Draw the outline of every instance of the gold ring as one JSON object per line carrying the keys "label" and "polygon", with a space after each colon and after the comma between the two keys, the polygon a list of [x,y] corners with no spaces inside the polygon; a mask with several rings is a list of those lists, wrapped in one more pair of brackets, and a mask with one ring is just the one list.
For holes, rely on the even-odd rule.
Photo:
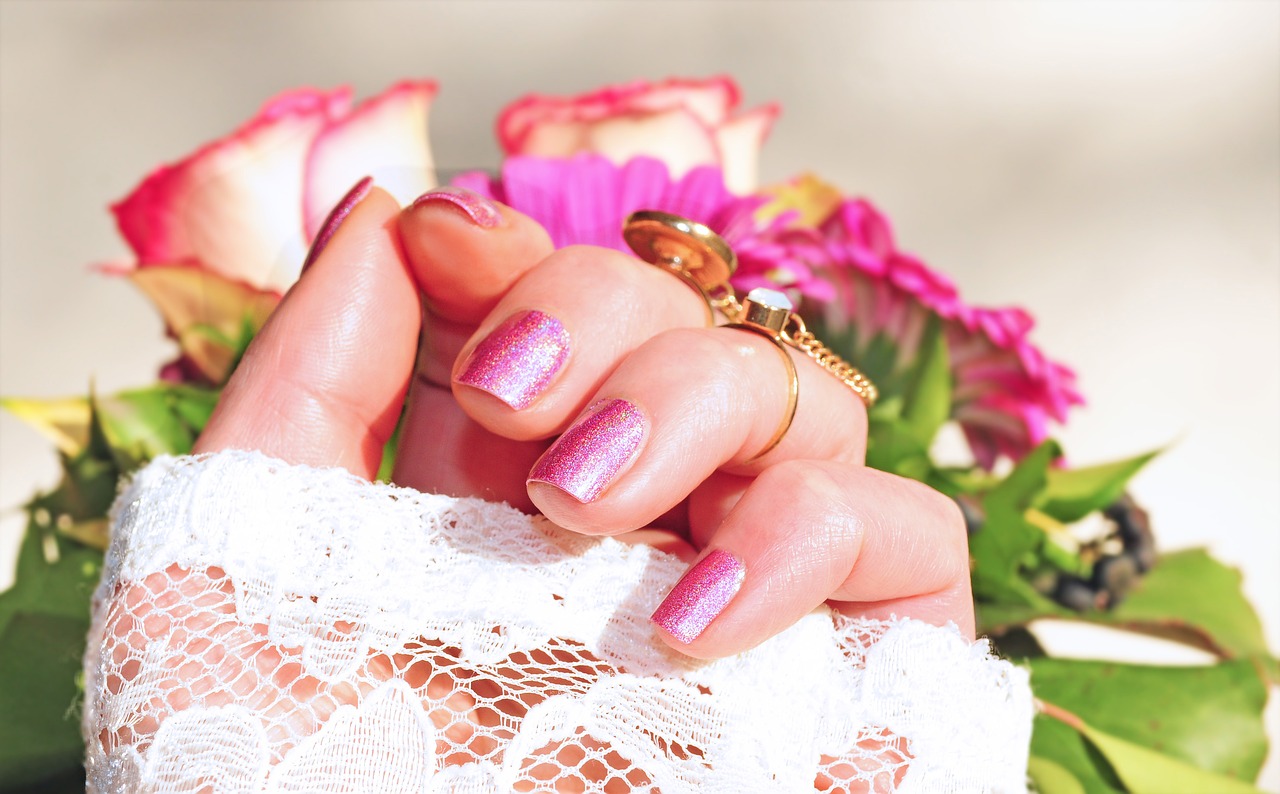
{"label": "gold ring", "polygon": [[[867,376],[820,341],[806,326],[784,295],[772,290],[765,290],[782,299],[787,308],[767,302],[774,297],[753,302],[750,294],[740,302],[729,282],[737,266],[736,257],[729,245],[717,234],[704,225],[670,213],[646,210],[632,213],[624,222],[623,237],[640,258],[678,276],[698,292],[706,303],[709,325],[713,324],[716,309],[724,315],[729,325],[761,333],[776,342],[797,349],[847,386],[870,408],[878,398],[878,389]],[[778,316],[783,316],[782,326],[774,331],[743,319],[753,303],[757,307],[766,306]]]}
{"label": "gold ring", "polygon": [[727,324],[722,327],[746,330],[763,336],[775,345],[783,359],[789,377],[788,400],[782,420],[774,434],[764,447],[745,463],[753,463],[772,451],[781,442],[793,423],[798,403],[799,381],[798,374],[782,335],[791,315],[792,303],[783,293],[767,289],[754,289],[742,303],[742,313],[739,321]]}
{"label": "gold ring", "polygon": [[724,240],[707,226],[670,213],[646,210],[632,213],[625,220],[622,233],[625,241],[641,259],[677,276],[699,294],[707,307],[707,327],[714,326],[717,297],[730,289],[729,280],[737,267],[736,255]]}

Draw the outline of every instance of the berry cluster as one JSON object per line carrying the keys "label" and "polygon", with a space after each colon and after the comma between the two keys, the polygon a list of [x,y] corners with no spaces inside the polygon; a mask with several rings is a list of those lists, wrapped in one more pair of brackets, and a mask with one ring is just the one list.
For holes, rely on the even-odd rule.
{"label": "berry cluster", "polygon": [[[1106,528],[1089,541],[1079,543],[1075,552],[1083,562],[1092,564],[1088,575],[1077,575],[1054,569],[1043,569],[1031,579],[1034,587],[1063,606],[1078,612],[1110,609],[1119,604],[1156,562],[1156,548],[1148,514],[1126,493],[1101,512]],[[981,530],[986,520],[980,501],[974,496],[963,494],[956,497],[970,536]]]}

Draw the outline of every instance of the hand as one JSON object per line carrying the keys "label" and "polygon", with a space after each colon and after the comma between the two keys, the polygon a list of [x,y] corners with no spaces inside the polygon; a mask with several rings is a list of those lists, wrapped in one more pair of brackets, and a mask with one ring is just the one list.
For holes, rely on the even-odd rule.
{"label": "hand", "polygon": [[[824,601],[847,613],[876,617],[909,616],[935,623],[954,622],[972,637],[973,621],[963,520],[950,500],[920,484],[864,467],[867,417],[857,396],[803,355],[792,354],[801,386],[795,421],[779,445],[757,460],[785,413],[788,377],[776,347],[762,337],[737,330],[705,328],[706,309],[696,294],[673,276],[613,250],[579,247],[554,251],[544,230],[520,213],[467,196],[424,201],[403,211],[376,187],[359,196],[253,344],[230,383],[196,451],[252,447],[294,463],[342,466],[361,476],[373,477],[408,392],[409,400],[394,480],[421,490],[505,500],[526,510],[538,509],[562,527],[590,534],[618,534],[655,524],[667,532],[639,536],[690,558],[716,553],[720,580],[741,578],[741,587],[721,609],[667,610],[665,638],[684,653],[707,658],[740,652],[772,636]],[[542,362],[509,354],[514,337],[541,333]],[[592,429],[591,407],[614,399],[610,412],[613,437]]]}

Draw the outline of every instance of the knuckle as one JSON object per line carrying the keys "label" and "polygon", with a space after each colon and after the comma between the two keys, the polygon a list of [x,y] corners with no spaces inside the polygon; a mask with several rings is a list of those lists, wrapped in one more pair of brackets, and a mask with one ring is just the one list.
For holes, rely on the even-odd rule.
{"label": "knuckle", "polygon": [[653,365],[698,373],[699,380],[712,381],[725,379],[734,380],[740,378],[741,373],[737,366],[737,358],[741,350],[710,329],[700,328],[678,327],[663,330],[652,337],[642,347],[645,357],[654,357]]}
{"label": "knuckle", "polygon": [[814,503],[829,511],[834,503],[841,504],[845,502],[843,491],[824,463],[815,460],[791,459],[773,465],[761,472],[756,481],[771,492],[785,494],[801,503]]}

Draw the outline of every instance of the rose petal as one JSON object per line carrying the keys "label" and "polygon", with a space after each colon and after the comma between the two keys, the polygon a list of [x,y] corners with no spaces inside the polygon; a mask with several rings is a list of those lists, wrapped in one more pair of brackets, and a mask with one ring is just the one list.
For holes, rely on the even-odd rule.
{"label": "rose petal", "polygon": [[781,109],[778,104],[769,104],[746,113],[719,127],[715,134],[720,154],[725,183],[730,190],[740,195],[753,192],[757,186],[760,151]]}
{"label": "rose petal", "polygon": [[183,161],[158,169],[127,197],[112,207],[121,231],[143,265],[153,262],[198,262],[211,271],[260,287],[282,290],[293,280],[307,246],[302,234],[302,181],[304,165],[311,144],[329,120],[346,107],[349,95],[346,90],[327,92],[305,90],[287,93],[267,103],[253,120],[230,136],[210,144]]}
{"label": "rose petal", "polygon": [[724,123],[739,102],[740,92],[732,78],[721,76],[702,81],[674,78],[656,84],[643,81],[605,87],[595,91],[569,97],[559,97],[530,94],[507,105],[499,114],[496,126],[499,143],[507,154],[530,154],[546,156],[567,156],[581,149],[574,148],[560,154],[532,147],[528,138],[543,125],[575,127],[580,124],[592,124],[617,116],[631,116],[640,111],[653,112],[683,108],[707,125],[714,127]]}
{"label": "rose petal", "polygon": [[586,148],[601,154],[619,166],[638,156],[648,156],[664,161],[673,178],[678,178],[699,165],[719,165],[720,155],[713,131],[692,113],[683,107],[644,116],[618,117],[591,126],[586,138]]}
{"label": "rose petal", "polygon": [[740,91],[735,81],[727,76],[719,76],[704,80],[672,78],[657,84],[639,84],[640,90],[626,98],[626,107],[659,110],[681,107],[693,113],[708,126],[718,126],[726,122],[740,101]]}
{"label": "rose petal", "polygon": [[435,81],[404,81],[364,102],[349,115],[330,124],[317,138],[307,163],[304,212],[307,240],[312,238],[333,206],[363,176],[372,176],[377,184],[405,205],[436,184],[433,158],[428,139],[428,121],[430,106],[437,92]]}

